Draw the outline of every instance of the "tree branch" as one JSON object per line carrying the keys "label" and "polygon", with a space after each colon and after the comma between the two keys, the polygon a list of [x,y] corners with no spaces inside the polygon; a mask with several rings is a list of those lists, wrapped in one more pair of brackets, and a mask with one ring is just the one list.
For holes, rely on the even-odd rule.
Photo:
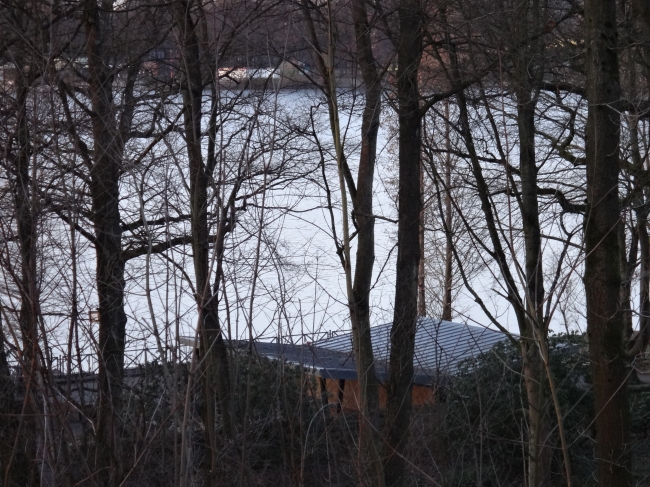
{"label": "tree branch", "polygon": [[151,246],[147,245],[123,251],[122,256],[125,261],[148,254],[159,254],[175,246],[185,245],[190,244],[192,240],[191,236],[187,235],[186,236],[176,237],[167,241],[156,244]]}
{"label": "tree branch", "polygon": [[586,205],[582,204],[574,203],[568,200],[561,190],[553,188],[541,188],[537,187],[537,195],[543,195],[554,196],[564,211],[568,213],[584,214],[586,210]]}

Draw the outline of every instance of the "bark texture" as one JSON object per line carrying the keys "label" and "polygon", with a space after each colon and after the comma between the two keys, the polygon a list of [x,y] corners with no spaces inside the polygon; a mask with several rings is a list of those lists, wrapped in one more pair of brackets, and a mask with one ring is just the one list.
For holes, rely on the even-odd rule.
{"label": "bark texture", "polygon": [[642,17],[648,28],[650,28],[650,3],[645,0],[633,0],[633,4],[634,8],[638,15]]}
{"label": "bark texture", "polygon": [[596,446],[598,469],[598,484],[604,486],[631,486],[629,446],[629,411],[625,382],[627,371],[623,339],[624,325],[619,301],[621,282],[619,239],[617,233],[621,208],[618,195],[620,117],[616,105],[620,96],[618,59],[616,49],[616,4],[614,0],[585,0],[586,73],[586,89],[589,102],[586,137],[587,191],[587,212],[585,218],[585,279],[588,335],[595,403]]}
{"label": "bark texture", "polygon": [[110,37],[109,25],[112,2],[104,1],[100,6],[95,0],[87,0],[84,5],[85,44],[89,70],[88,87],[92,108],[93,163],[90,173],[90,190],[92,202],[92,220],[95,232],[95,247],[97,263],[96,277],[99,306],[99,406],[98,410],[96,467],[98,482],[102,485],[119,485],[123,469],[119,436],[124,357],[126,316],[124,310],[124,275],[125,263],[122,253],[119,202],[119,181],[122,168],[122,157],[123,147],[117,124],[113,96],[113,76],[106,50],[107,41]]}
{"label": "bark texture", "polygon": [[386,424],[385,428],[386,450],[385,477],[387,486],[403,486],[405,470],[404,451],[408,435],[411,412],[411,393],[413,373],[413,357],[417,319],[418,275],[420,256],[420,210],[421,206],[420,181],[421,148],[420,129],[421,119],[419,103],[418,69],[422,53],[422,13],[418,0],[402,0],[398,7],[399,27],[397,83],[399,138],[398,238],[397,254],[395,308],[390,340],[389,377],[387,389]]}

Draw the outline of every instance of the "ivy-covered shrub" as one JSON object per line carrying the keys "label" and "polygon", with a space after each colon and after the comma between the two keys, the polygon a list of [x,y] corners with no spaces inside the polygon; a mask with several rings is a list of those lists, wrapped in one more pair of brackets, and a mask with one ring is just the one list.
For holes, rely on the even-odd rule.
{"label": "ivy-covered shrub", "polygon": [[[343,487],[357,485],[353,468],[356,455],[356,418],[349,415],[336,415],[322,405],[314,377],[298,367],[238,351],[231,354],[230,365],[233,415],[235,424],[234,439],[226,435],[220,422],[221,414],[215,400],[215,406],[218,485],[276,486],[303,485]],[[205,474],[212,460],[207,457],[205,423],[205,393],[202,370],[197,370],[188,389],[189,364],[153,361],[125,371],[120,423],[120,458],[127,476],[124,487],[171,486],[179,477],[184,456],[191,485],[206,485]],[[96,383],[91,380],[85,384],[86,403],[70,410],[69,421],[83,458],[69,463],[70,483],[83,485],[86,474],[85,465],[92,465],[96,442],[94,426],[96,419]],[[0,422],[0,465],[11,455],[16,425],[7,414],[5,420]],[[22,401],[10,400],[13,394],[6,392],[14,383],[0,376],[0,402],[9,402],[18,409]],[[21,466],[24,455],[19,452],[13,456],[14,464]],[[66,448],[77,448],[70,442]],[[184,427],[186,442],[182,441]]]}
{"label": "ivy-covered shrub", "polygon": [[[234,413],[238,427],[238,440],[245,450],[248,465],[255,473],[262,485],[270,485],[266,474],[273,472],[275,484],[288,486],[292,483],[289,478],[277,478],[282,476],[296,477],[305,473],[305,468],[301,468],[301,462],[310,460],[311,456],[306,458],[305,448],[309,449],[309,442],[314,440],[306,437],[312,418],[318,409],[316,387],[313,377],[298,368],[279,361],[274,361],[254,355],[236,355],[233,361],[233,373],[235,380],[233,403]],[[317,423],[321,419],[316,415]]]}
{"label": "ivy-covered shrub", "polygon": [[[319,470],[322,424],[322,415],[318,415],[317,396],[313,378],[299,368],[244,353],[233,353],[230,363],[233,395],[232,400],[233,416],[235,420],[235,439],[228,439],[222,428],[218,406],[214,412],[217,423],[216,437],[220,448],[217,458],[222,485],[240,485],[242,477],[245,485],[293,485],[301,475],[305,482]],[[123,451],[133,453],[126,456],[128,469],[137,461],[135,469],[131,476],[133,485],[169,485],[169,480],[178,474],[181,443],[181,428],[184,415],[188,373],[188,364],[176,364],[176,404],[167,385],[163,364],[154,362],[140,367],[132,386],[125,393],[124,413],[125,427]],[[203,381],[198,372],[193,380],[187,425],[191,460],[197,481],[201,483],[200,474],[206,468],[205,427],[203,421],[205,406]],[[174,364],[166,364],[167,369],[173,377]],[[138,453],[146,450],[146,454],[138,459]]]}
{"label": "ivy-covered shrub", "polygon": [[[444,459],[441,476],[447,486],[523,486],[526,472],[526,444],[528,433],[526,393],[522,375],[522,362],[520,350],[509,342],[501,342],[490,352],[463,362],[446,389],[445,401],[435,406],[444,412],[436,433],[443,438],[446,452],[438,457]],[[549,365],[556,391],[571,463],[573,485],[588,486],[596,485],[594,410],[587,342],[583,334],[562,334],[549,337]],[[631,417],[631,449],[636,462],[633,469],[640,485],[650,485],[650,407],[650,392],[635,391],[629,394]],[[562,486],[566,484],[556,411],[547,382],[546,393],[552,446],[554,450],[551,476],[553,485]],[[630,383],[634,386],[635,376],[631,374]]]}
{"label": "ivy-covered shrub", "polygon": [[[447,389],[444,418],[440,433],[444,435],[449,449],[445,479],[447,485],[468,486],[483,485],[524,485],[526,469],[526,443],[528,435],[526,392],[522,375],[521,351],[509,342],[501,342],[490,352],[463,362]],[[593,449],[593,401],[590,384],[589,365],[584,337],[576,334],[563,335],[549,337],[550,368],[556,390],[570,454],[574,485],[589,485],[595,467]],[[551,429],[551,443],[554,450],[552,476],[555,483],[565,486],[562,455],[558,432],[557,416],[547,382],[546,387],[549,425]]]}

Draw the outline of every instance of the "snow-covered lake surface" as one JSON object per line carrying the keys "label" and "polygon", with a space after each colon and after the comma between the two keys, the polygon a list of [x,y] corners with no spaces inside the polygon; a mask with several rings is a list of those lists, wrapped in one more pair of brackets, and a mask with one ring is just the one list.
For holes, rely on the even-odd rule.
{"label": "snow-covered lake surface", "polygon": [[[247,210],[239,212],[234,230],[226,241],[224,292],[219,295],[220,319],[224,330],[231,339],[249,338],[303,342],[348,329],[344,273],[334,245],[321,164],[325,163],[325,177],[335,205],[333,213],[337,237],[341,236],[340,192],[326,104],[317,91],[285,91],[260,96],[253,93],[236,101],[225,94],[221,104],[232,108],[219,114],[220,130],[217,135],[217,174],[230,181],[237,167],[252,171],[262,168],[283,168],[285,178],[271,183],[273,171],[261,171],[241,188]],[[193,292],[193,265],[189,246],[173,248],[163,256],[133,258],[127,265],[126,300],[128,346],[127,362],[138,362],[145,359],[140,350],[173,347],[180,337],[194,336],[197,315]],[[128,168],[121,183],[123,219],[126,223],[140,219],[142,204],[147,220],[187,213],[187,166],[181,134],[172,132],[150,155],[151,163]],[[394,115],[386,103],[382,116],[375,181],[374,214],[380,216],[376,221],[374,284],[371,296],[373,324],[390,323],[395,289],[396,179],[397,171]],[[57,264],[44,271],[44,310],[50,331],[49,342],[55,357],[68,354],[70,290],[70,233],[52,223],[59,247],[49,258]],[[516,324],[494,265],[475,242],[462,251],[479,263],[471,279],[475,289],[502,326],[517,333]],[[97,303],[94,291],[94,248],[77,233],[80,312],[80,353],[93,362],[96,325],[88,316]],[[346,156],[352,171],[356,175],[362,96],[342,95],[340,101]],[[454,321],[490,326],[490,322],[467,289],[460,287],[454,300]],[[163,228],[144,229],[156,238],[189,231],[189,223],[182,222]],[[550,263],[545,272],[553,277],[553,257],[559,253],[560,244],[551,238],[545,240],[545,253]],[[434,216],[428,220],[426,238],[439,241],[444,239]],[[432,263],[427,269],[429,292],[440,293],[433,275],[444,270]],[[575,281],[580,268],[577,250],[565,275]],[[508,255],[521,257],[521,238],[513,235]],[[544,232],[552,237],[560,234],[557,221],[543,222]],[[428,137],[443,138],[437,120],[427,125]],[[511,136],[505,150],[510,158],[517,158],[516,137]],[[149,142],[135,140],[128,148],[134,158]],[[551,327],[562,332],[566,319],[557,312]],[[174,120],[178,106],[169,106],[166,118]],[[488,138],[481,150],[488,155],[494,151]],[[217,188],[222,198],[231,187],[229,183]],[[516,218],[517,209],[501,207]],[[478,213],[476,224],[479,231],[482,216]],[[522,279],[513,261],[513,273]],[[465,203],[478,209],[477,201]],[[209,212],[217,211],[214,200]],[[309,177],[291,177],[306,172]],[[576,218],[567,224],[576,227]],[[143,199],[137,196],[144,187]],[[433,203],[432,193],[425,196]],[[459,159],[458,167],[467,162]]]}

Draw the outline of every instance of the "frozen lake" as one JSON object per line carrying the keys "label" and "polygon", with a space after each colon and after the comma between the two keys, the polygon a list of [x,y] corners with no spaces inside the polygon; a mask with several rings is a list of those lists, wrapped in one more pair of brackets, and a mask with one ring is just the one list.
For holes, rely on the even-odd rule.
{"label": "frozen lake", "polygon": [[[273,94],[223,92],[218,118],[215,179],[219,180],[208,212],[216,215],[219,201],[227,195],[236,171],[245,171],[246,177],[239,194],[237,221],[227,240],[219,303],[221,324],[228,338],[294,341],[309,340],[349,329],[345,292],[345,279],[332,237],[332,214],[339,239],[341,234],[340,193],[326,103],[317,91],[284,89]],[[127,313],[128,359],[137,362],[145,359],[139,350],[175,347],[180,337],[194,336],[197,315],[193,292],[193,265],[189,246],[176,246],[163,255],[136,258],[127,263],[125,308]],[[187,214],[188,193],[187,166],[181,134],[173,131],[161,141],[141,164],[126,168],[122,181],[122,218],[125,223],[137,221],[144,214],[148,221]],[[397,169],[394,114],[385,103],[378,145],[378,159],[375,176],[376,258],[372,296],[372,323],[380,324],[392,321],[394,283]],[[50,221],[52,235],[57,235],[44,267],[43,304],[53,356],[68,354],[70,333],[70,234],[66,226]],[[76,237],[80,320],[79,350],[91,364],[95,355],[96,325],[90,317],[97,304],[94,288],[94,248],[77,233]],[[516,333],[517,327],[498,280],[476,244],[463,250],[477,260],[477,271],[472,274],[473,285],[502,326]],[[340,107],[346,158],[356,176],[362,95],[341,94]],[[454,320],[487,326],[491,323],[469,293],[461,287],[456,294]],[[189,222],[180,220],[161,227],[144,227],[139,235],[159,241],[189,232]],[[443,240],[441,226],[434,215],[427,220],[426,239]],[[127,159],[136,159],[150,141],[136,139],[129,144]],[[171,103],[165,107],[166,121],[178,120],[178,105]],[[428,137],[442,137],[435,120],[427,122]],[[547,238],[544,252],[557,253],[559,244]],[[136,116],[136,122],[144,127],[151,123],[144,111]],[[512,254],[520,256],[520,238],[514,236]],[[509,157],[516,157],[516,137],[510,138]],[[550,222],[545,229],[550,236],[557,234],[556,222]],[[426,281],[433,294],[440,279],[431,278]],[[329,187],[334,208],[331,216],[326,195]],[[554,329],[563,330],[563,317],[554,320]],[[430,264],[427,273],[442,272],[442,267]],[[488,142],[483,149],[488,154],[492,148]],[[431,192],[424,199],[433,204]],[[353,264],[356,249],[352,241]],[[209,120],[206,112],[204,130]]]}

